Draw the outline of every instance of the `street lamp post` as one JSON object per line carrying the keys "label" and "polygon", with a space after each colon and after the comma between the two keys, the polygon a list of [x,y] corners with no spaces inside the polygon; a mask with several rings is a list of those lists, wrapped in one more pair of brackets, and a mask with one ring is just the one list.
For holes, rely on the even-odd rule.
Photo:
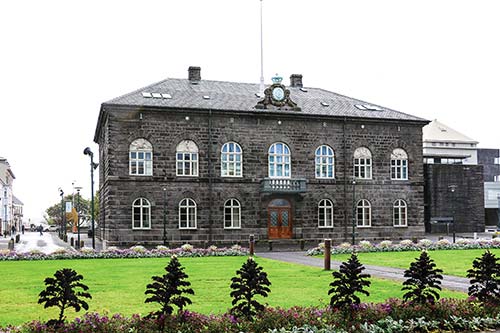
{"label": "street lamp post", "polygon": [[98,163],[94,163],[93,160],[93,153],[89,147],[84,148],[84,155],[88,155],[90,157],[91,175],[91,216],[92,238],[92,246],[94,250],[95,248],[95,230],[94,223],[95,225],[94,216],[94,181],[93,174],[94,170],[98,167]]}
{"label": "street lamp post", "polygon": [[352,244],[354,247],[355,243],[356,223],[356,211],[355,192],[355,188],[356,182],[353,178],[352,185],[352,191],[353,195],[352,204]]}
{"label": "street lamp post", "polygon": [[167,193],[166,188],[163,188],[164,196],[164,204],[163,229],[163,245],[166,246],[167,246],[167,242],[166,225],[166,219],[167,211],[166,207],[167,197]]}
{"label": "street lamp post", "polygon": [[82,188],[82,187],[77,186],[75,188],[77,192],[77,206],[76,208],[78,217],[76,222],[77,224],[77,248],[80,249],[80,243],[81,245],[80,236],[80,208],[81,210],[80,201],[80,192]]}
{"label": "street lamp post", "polygon": [[64,233],[64,229],[63,231],[64,223],[64,193],[62,189],[60,187],[59,190],[61,198],[61,220],[59,232],[59,236],[62,240]]}
{"label": "street lamp post", "polygon": [[453,226],[453,243],[455,243],[456,239],[456,219],[455,214],[456,216],[455,205],[456,205],[455,200],[456,202],[455,193],[458,186],[456,185],[449,185],[448,187],[452,194],[452,208]]}

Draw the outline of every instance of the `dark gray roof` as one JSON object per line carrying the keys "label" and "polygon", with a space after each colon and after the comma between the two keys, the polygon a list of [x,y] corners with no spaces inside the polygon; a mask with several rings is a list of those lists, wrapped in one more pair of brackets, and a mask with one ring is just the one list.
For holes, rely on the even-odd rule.
{"label": "dark gray roof", "polygon": [[[187,79],[167,79],[111,100],[102,105],[150,106],[154,107],[202,109],[254,112],[269,112],[269,110],[256,109],[255,106],[262,98],[256,96],[260,86],[256,84],[201,80],[194,84]],[[317,88],[306,87],[302,90],[295,87],[288,87],[290,91],[290,98],[300,107],[302,111],[292,111],[276,110],[272,112],[298,113],[316,115],[343,117],[389,119],[413,121],[427,121],[421,118],[383,107],[361,100],[348,97],[332,92]],[[156,93],[169,94],[172,99],[160,98],[144,98],[142,93]],[[370,105],[382,110],[361,110],[355,105]],[[209,95],[209,100],[203,97]]]}

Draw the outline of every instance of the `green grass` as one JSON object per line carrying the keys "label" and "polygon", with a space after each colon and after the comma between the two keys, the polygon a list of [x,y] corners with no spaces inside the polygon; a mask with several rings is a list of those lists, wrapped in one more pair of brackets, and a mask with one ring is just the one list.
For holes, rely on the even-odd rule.
{"label": "green grass", "polygon": [[[428,252],[430,256],[435,262],[438,268],[443,270],[444,274],[465,277],[468,269],[472,268],[472,261],[476,258],[481,256],[486,251],[481,249],[474,249],[472,250],[452,250],[430,251]],[[362,264],[393,267],[405,269],[409,268],[410,263],[414,261],[420,255],[420,251],[409,251],[405,252],[383,252],[359,253],[358,258]],[[341,261],[345,261],[351,256],[345,253],[341,255],[333,255],[331,260]],[[490,251],[498,257],[500,257],[500,249],[491,249]]]}
{"label": "green grass", "polygon": [[[155,258],[142,259],[108,259],[24,261],[0,262],[0,270],[4,272],[0,286],[0,327],[9,324],[18,324],[36,319],[45,320],[56,317],[56,309],[45,309],[37,303],[39,292],[44,289],[43,280],[60,268],[72,268],[84,276],[83,282],[88,285],[93,298],[89,301],[90,311],[114,313],[121,313],[128,316],[134,313],[146,314],[158,307],[154,304],[145,304],[145,288],[153,275],[162,275],[169,259]],[[327,294],[328,286],[332,279],[331,273],[317,268],[280,262],[261,258],[257,258],[258,263],[264,267],[272,284],[270,295],[266,301],[271,306],[290,307],[296,305],[326,305],[329,299]],[[207,314],[224,312],[231,307],[230,290],[230,280],[246,259],[245,257],[208,257],[206,258],[180,258],[180,262],[184,266],[196,295],[191,297],[193,304],[188,309]],[[401,283],[378,279],[372,279],[371,296],[362,298],[369,302],[380,302],[392,297],[401,297]],[[465,298],[465,294],[447,291],[442,293],[443,297]],[[68,310],[68,319],[76,316],[73,310]]]}

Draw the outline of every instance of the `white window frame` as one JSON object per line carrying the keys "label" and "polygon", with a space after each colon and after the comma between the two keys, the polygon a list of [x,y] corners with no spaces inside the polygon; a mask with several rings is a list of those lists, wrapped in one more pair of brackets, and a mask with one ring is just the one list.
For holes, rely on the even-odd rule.
{"label": "white window frame", "polygon": [[[179,229],[185,230],[188,229],[197,229],[197,204],[193,199],[189,198],[183,198],[179,203]],[[182,226],[182,214],[186,214],[186,226]],[[194,219],[194,221],[191,220]]]}
{"label": "white window frame", "polygon": [[[371,204],[368,200],[364,199],[362,199],[357,202],[356,207],[356,224],[358,228],[366,228],[371,227],[371,220],[372,216],[371,211]],[[359,216],[359,212],[361,208],[361,214],[362,218],[360,224]],[[366,216],[368,216],[368,219],[366,219]]]}
{"label": "white window frame", "polygon": [[[326,145],[321,145],[316,149],[315,154],[315,177],[318,179],[335,179],[335,157],[334,150],[330,146]],[[331,168],[331,175],[329,175],[329,168]]]}
{"label": "white window frame", "polygon": [[[334,226],[334,206],[332,201],[328,199],[323,199],[319,201],[318,206],[318,228],[333,228]],[[330,221],[326,220],[329,212],[331,218],[329,219]],[[323,215],[323,219],[321,218],[321,214]]]}
{"label": "white window frame", "polygon": [[403,199],[399,199],[394,202],[393,207],[393,226],[396,227],[407,227],[407,218],[408,212],[407,205],[406,201],[402,200]]}
{"label": "white window frame", "polygon": [[494,164],[496,165],[500,165],[500,157],[495,157],[494,160]]}
{"label": "white window frame", "polygon": [[198,148],[195,142],[191,140],[182,140],[178,145],[176,149],[176,176],[183,176],[198,177],[199,159],[199,153]]}
{"label": "white window frame", "polygon": [[[232,198],[233,199],[228,199],[224,204],[224,212],[223,210],[224,218],[224,229],[241,229],[241,206],[240,202],[236,199]],[[229,216],[230,214],[230,220],[227,219],[226,209],[230,210]],[[236,214],[237,219],[236,222],[234,218],[235,216],[235,212]]]}
{"label": "white window frame", "polygon": [[[282,142],[276,142],[271,145],[268,151],[268,174],[270,178],[291,178],[291,152],[289,146]],[[278,153],[278,147],[281,147],[281,153]],[[281,172],[278,176],[278,172],[281,168]]]}
{"label": "white window frame", "polygon": [[[140,176],[153,176],[153,150],[152,146],[150,142],[143,138],[140,138],[135,140],[130,144],[129,149],[129,175]],[[142,173],[138,171],[142,165]],[[140,157],[138,156],[143,155]]]}
{"label": "white window frame", "polygon": [[391,154],[391,180],[408,180],[408,157],[407,152],[402,149],[398,148],[393,150]]}
{"label": "white window frame", "polygon": [[494,178],[494,182],[500,182],[500,175],[495,175]]}
{"label": "white window frame", "polygon": [[242,177],[243,165],[243,155],[241,147],[238,143],[234,142],[227,142],[222,146],[221,151],[221,177]]}
{"label": "white window frame", "polygon": [[353,170],[355,179],[372,179],[372,155],[369,149],[365,147],[360,147],[355,150],[354,154],[353,165],[354,165]]}
{"label": "white window frame", "polygon": [[[151,206],[150,201],[145,198],[141,197],[134,200],[132,204],[132,230],[138,230],[151,229]],[[136,226],[135,213],[135,208],[139,209],[139,226]],[[144,217],[146,217],[147,221],[144,221]],[[145,222],[147,222],[147,227],[145,223]],[[147,210],[146,212],[143,210]]]}

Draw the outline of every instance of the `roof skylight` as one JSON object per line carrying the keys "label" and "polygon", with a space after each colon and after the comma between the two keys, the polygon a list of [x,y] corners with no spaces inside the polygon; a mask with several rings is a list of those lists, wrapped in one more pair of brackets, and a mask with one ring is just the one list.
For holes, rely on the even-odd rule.
{"label": "roof skylight", "polygon": [[302,87],[299,89],[303,92],[308,92],[308,90],[306,88]]}
{"label": "roof skylight", "polygon": [[145,98],[151,98],[152,96],[152,94],[148,92],[142,92],[142,96]]}
{"label": "roof skylight", "polygon": [[329,105],[329,104],[325,102],[321,102],[321,105],[325,107],[328,107]]}
{"label": "roof skylight", "polygon": [[162,94],[163,99],[172,99],[172,96],[170,94],[166,93],[162,93],[161,96]]}
{"label": "roof skylight", "polygon": [[203,99],[209,100],[210,98],[210,96],[206,95],[205,96],[204,94]]}
{"label": "roof skylight", "polygon": [[155,98],[162,98],[162,97],[161,93],[152,93],[152,97]]}

